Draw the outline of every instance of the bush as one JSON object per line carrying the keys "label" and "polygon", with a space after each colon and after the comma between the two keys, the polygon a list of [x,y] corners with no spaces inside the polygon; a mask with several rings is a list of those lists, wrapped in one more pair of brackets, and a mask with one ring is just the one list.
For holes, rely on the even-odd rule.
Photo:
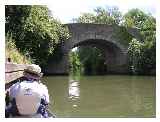
{"label": "bush", "polygon": [[12,33],[16,46],[19,50],[21,52],[24,54],[29,54],[29,55],[35,62],[36,63],[42,66],[46,64],[48,60],[49,57],[55,53],[55,50],[58,44],[62,43],[69,38],[69,33],[66,27],[65,27],[58,21],[51,16],[49,9],[45,6],[35,5],[36,6],[24,5],[25,6],[19,5],[7,5],[6,8],[6,15],[5,17],[6,21],[5,26],[6,24],[6,33]]}

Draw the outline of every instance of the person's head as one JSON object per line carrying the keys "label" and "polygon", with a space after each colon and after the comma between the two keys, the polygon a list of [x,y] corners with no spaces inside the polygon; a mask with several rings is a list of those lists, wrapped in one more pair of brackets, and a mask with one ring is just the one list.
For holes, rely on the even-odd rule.
{"label": "person's head", "polygon": [[41,67],[40,69],[39,65],[33,64],[32,65],[28,65],[26,69],[24,71],[24,77],[28,78],[29,79],[38,80],[42,77],[43,73],[41,73]]}

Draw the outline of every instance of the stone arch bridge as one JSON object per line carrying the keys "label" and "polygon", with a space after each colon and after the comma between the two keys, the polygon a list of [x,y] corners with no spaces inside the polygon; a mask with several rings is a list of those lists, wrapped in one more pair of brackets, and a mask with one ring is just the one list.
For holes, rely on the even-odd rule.
{"label": "stone arch bridge", "polygon": [[126,28],[115,25],[95,24],[94,24],[93,24],[71,23],[73,24],[66,24],[68,27],[71,36],[61,47],[62,52],[62,56],[61,60],[57,62],[58,61],[51,60],[53,61],[49,61],[48,66],[43,69],[45,74],[67,74],[69,73],[69,69],[68,54],[71,49],[78,46],[87,45],[94,46],[100,49],[104,52],[107,65],[107,73],[110,74],[127,74],[128,72],[127,63],[128,65],[127,58],[128,40],[127,41],[128,38],[132,39],[133,37],[139,39],[137,40],[141,40],[141,37],[137,29],[129,28],[131,29],[126,29]]}

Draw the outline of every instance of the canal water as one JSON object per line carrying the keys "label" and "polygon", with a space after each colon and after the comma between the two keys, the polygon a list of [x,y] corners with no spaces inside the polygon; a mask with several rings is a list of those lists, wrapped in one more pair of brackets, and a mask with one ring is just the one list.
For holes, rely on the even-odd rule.
{"label": "canal water", "polygon": [[87,117],[92,118],[92,117],[96,118],[103,117],[107,118],[110,117],[114,118],[115,117],[155,117],[156,112],[156,106],[155,102],[156,100],[156,78],[152,76],[126,76],[109,75],[105,76],[85,76],[81,77],[74,81],[73,78],[65,76],[47,76],[42,79],[43,83],[46,84],[49,90],[50,98],[50,104],[49,106],[52,112],[53,112],[59,117],[77,117],[82,118]]}

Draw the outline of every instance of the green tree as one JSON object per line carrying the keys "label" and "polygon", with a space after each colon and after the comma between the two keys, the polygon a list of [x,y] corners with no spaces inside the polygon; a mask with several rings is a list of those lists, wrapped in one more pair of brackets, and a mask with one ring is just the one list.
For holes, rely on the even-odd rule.
{"label": "green tree", "polygon": [[147,20],[149,16],[142,11],[138,9],[132,9],[126,13],[123,17],[123,23],[122,24],[127,27],[137,27],[137,28],[141,29],[144,24],[146,20],[146,18]]}
{"label": "green tree", "polygon": [[95,21],[95,15],[91,13],[84,13],[83,15],[77,18],[72,19],[73,22],[80,23],[94,23]]}
{"label": "green tree", "polygon": [[78,53],[75,52],[77,51],[70,51],[69,55],[70,69],[70,73],[74,75],[78,75],[81,74],[81,64],[80,59]]}
{"label": "green tree", "polygon": [[88,23],[103,24],[110,24],[108,25],[115,24],[120,24],[121,18],[122,20],[122,15],[118,8],[116,7],[108,7],[105,9],[101,7],[97,7],[96,10],[95,8],[93,13],[83,13],[80,17],[76,18],[73,19],[73,22],[84,23]]}
{"label": "green tree", "polygon": [[131,73],[136,74],[137,74],[141,71],[138,71],[141,69],[140,66],[141,68],[140,61],[142,57],[142,53],[141,52],[143,47],[143,43],[142,43],[135,39],[134,39],[130,42],[128,50],[129,58],[129,64],[131,72]]}
{"label": "green tree", "polygon": [[105,63],[104,53],[102,53],[102,51],[96,47],[87,46],[83,46],[79,48],[78,47],[78,52],[80,60],[81,64],[82,62],[83,68],[83,73],[89,75],[103,74],[105,73],[107,69],[105,68],[107,67]]}
{"label": "green tree", "polygon": [[59,43],[62,43],[69,38],[69,33],[66,27],[63,26],[60,22],[56,20],[49,14],[49,9],[45,6],[38,6],[40,5],[32,6],[19,6],[10,5],[6,6],[6,33],[12,33],[15,41],[16,46],[22,53],[30,55],[33,60],[34,61],[39,64],[42,65],[46,64],[47,59],[48,61],[49,56],[54,54],[55,53],[55,49]]}
{"label": "green tree", "polygon": [[[143,12],[138,9],[131,9],[124,17],[124,19],[123,24],[128,27],[135,27],[139,29],[143,37],[143,42],[139,42],[135,41],[135,40],[130,43],[129,50],[129,55],[130,61],[133,60],[132,63],[131,63],[132,65],[131,66],[135,68],[136,73],[141,74],[149,74],[152,72],[156,73],[155,72],[156,64],[156,22],[155,18],[151,15]],[[137,51],[137,50],[139,50],[138,54]],[[134,58],[133,55],[136,55]],[[135,63],[133,63],[134,60]]]}
{"label": "green tree", "polygon": [[113,24],[117,24],[117,26],[120,22],[122,17],[122,15],[118,8],[116,7],[107,7],[106,9],[99,7],[94,10],[96,13],[95,23],[102,24],[109,24],[109,25]]}

